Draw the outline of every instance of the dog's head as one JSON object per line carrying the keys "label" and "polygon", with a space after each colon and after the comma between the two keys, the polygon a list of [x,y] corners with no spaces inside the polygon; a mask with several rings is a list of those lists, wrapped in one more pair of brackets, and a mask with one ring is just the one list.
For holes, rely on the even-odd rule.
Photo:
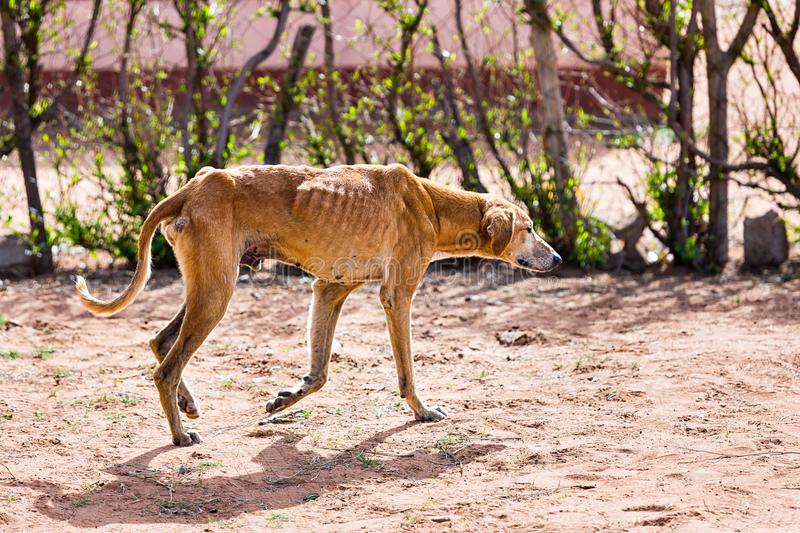
{"label": "dog's head", "polygon": [[505,200],[499,199],[493,199],[487,202],[487,207],[482,222],[482,229],[488,237],[488,251],[491,256],[532,271],[543,272],[554,270],[562,261],[561,256],[534,231],[531,219],[523,209]]}

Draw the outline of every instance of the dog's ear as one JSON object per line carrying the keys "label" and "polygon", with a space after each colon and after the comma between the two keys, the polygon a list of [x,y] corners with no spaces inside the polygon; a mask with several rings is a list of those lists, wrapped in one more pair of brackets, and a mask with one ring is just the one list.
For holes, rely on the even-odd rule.
{"label": "dog's ear", "polygon": [[494,255],[499,257],[509,244],[512,237],[515,220],[515,213],[509,209],[491,209],[485,216],[483,220],[483,225],[491,240],[492,251]]}

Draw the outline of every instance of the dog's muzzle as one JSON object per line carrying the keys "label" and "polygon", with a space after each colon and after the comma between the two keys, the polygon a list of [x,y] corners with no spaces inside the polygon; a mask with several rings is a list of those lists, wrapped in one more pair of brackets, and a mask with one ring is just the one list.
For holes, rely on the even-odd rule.
{"label": "dog's muzzle", "polygon": [[553,270],[561,264],[563,260],[559,254],[554,252],[550,259],[549,264],[544,264],[540,261],[535,259],[522,256],[517,257],[516,261],[519,266],[530,269],[542,272],[545,272]]}

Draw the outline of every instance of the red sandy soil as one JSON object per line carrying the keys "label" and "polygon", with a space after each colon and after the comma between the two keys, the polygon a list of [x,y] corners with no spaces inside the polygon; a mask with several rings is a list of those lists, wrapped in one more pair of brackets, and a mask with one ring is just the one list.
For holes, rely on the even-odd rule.
{"label": "red sandy soil", "polygon": [[[93,318],[79,306],[67,275],[4,284],[0,294],[0,474],[0,531],[98,528],[109,531],[264,530],[268,529],[333,531],[452,530],[788,530],[800,525],[800,339],[798,335],[800,280],[735,275],[723,279],[682,276],[529,278],[513,280],[462,274],[429,276],[419,291],[414,312],[416,367],[422,397],[450,411],[445,422],[417,424],[396,393],[396,378],[376,286],[365,287],[350,297],[340,322],[330,380],[323,390],[295,406],[302,410],[282,424],[259,425],[266,400],[305,373],[304,331],[310,287],[302,278],[241,283],[225,319],[199,351],[185,374],[203,408],[203,417],[188,424],[201,432],[203,443],[189,448],[173,447],[150,375],[154,361],[146,342],[179,307],[183,285],[176,273],[158,273],[131,308],[111,319]],[[95,273],[89,282],[100,297],[116,293],[128,282],[128,273]],[[496,336],[510,330],[518,345],[503,346]]]}

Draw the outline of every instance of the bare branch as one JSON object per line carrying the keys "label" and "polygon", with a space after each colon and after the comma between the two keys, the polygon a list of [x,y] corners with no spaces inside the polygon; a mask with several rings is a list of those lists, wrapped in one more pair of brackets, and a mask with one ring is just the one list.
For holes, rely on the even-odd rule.
{"label": "bare branch", "polygon": [[330,0],[321,0],[320,5],[322,16],[322,23],[324,31],[324,61],[326,77],[326,94],[329,113],[334,133],[345,155],[346,164],[351,165],[355,163],[355,153],[352,141],[347,138],[338,109],[338,91],[335,66],[334,45],[334,38],[331,20],[330,5]]}
{"label": "bare branch", "polygon": [[749,39],[751,35],[761,8],[760,2],[753,0],[749,5],[742,23],[738,30],[736,35],[725,53],[731,62],[735,60],[741,53],[744,46]]}
{"label": "bare branch", "polygon": [[[623,78],[631,80],[638,85],[655,87],[661,89],[669,89],[670,87],[668,83],[662,80],[647,77],[646,75],[640,76],[636,76],[630,68],[622,67],[608,57],[602,58],[592,58],[586,55],[566,34],[561,24],[556,24],[549,18],[543,22],[550,26],[565,46],[577,56],[582,61],[589,64],[600,67],[608,72]],[[614,57],[614,47],[613,42],[607,41],[612,37],[607,32],[600,30],[604,40],[604,50],[607,46],[611,47],[610,57]],[[605,53],[609,54],[608,49]]]}
{"label": "bare branch", "polygon": [[80,52],[73,69],[64,86],[59,93],[55,96],[50,104],[42,114],[36,117],[32,117],[32,124],[34,129],[43,124],[47,123],[55,117],[62,101],[72,90],[79,77],[85,70],[87,66],[87,56],[89,51],[100,14],[102,0],[94,0],[90,22],[86,32],[85,38]]}
{"label": "bare branch", "polygon": [[666,236],[653,226],[651,218],[647,210],[646,203],[638,200],[630,187],[619,178],[617,178],[616,183],[625,191],[626,195],[638,212],[643,218],[648,228],[653,234],[665,247],[669,248],[670,244]]}
{"label": "bare branch", "polygon": [[277,24],[270,40],[265,47],[254,54],[248,59],[231,84],[226,95],[226,103],[220,119],[219,131],[217,135],[214,158],[214,165],[219,166],[223,165],[223,153],[228,140],[231,117],[236,100],[241,92],[247,78],[255,67],[270,57],[276,48],[285,29],[290,9],[290,0],[281,0],[280,9],[277,20]]}
{"label": "bare branch", "polygon": [[452,121],[451,127],[445,132],[444,136],[452,148],[462,173],[462,187],[468,190],[472,190],[483,193],[488,192],[481,182],[472,146],[466,136],[466,130],[458,107],[453,80],[440,44],[435,26],[431,26],[431,41],[433,45],[433,53],[439,62],[441,69],[441,78],[444,85],[444,101],[446,109]]}
{"label": "bare branch", "polygon": [[794,47],[794,42],[800,26],[800,0],[795,0],[795,7],[792,22],[788,31],[784,32],[781,27],[776,15],[769,0],[764,0],[764,9],[770,22],[770,28],[767,30],[772,36],[778,44],[781,49],[789,67],[796,79],[800,84],[800,59]]}
{"label": "bare branch", "polygon": [[461,47],[465,59],[466,67],[472,83],[473,101],[473,105],[477,121],[478,127],[489,147],[491,153],[499,165],[506,179],[510,179],[512,174],[509,167],[502,157],[498,148],[483,106],[485,100],[481,80],[476,68],[472,54],[468,45],[463,25],[462,14],[462,4],[461,0],[455,0],[455,10],[456,26]]}
{"label": "bare branch", "polygon": [[280,163],[282,148],[281,144],[284,139],[289,116],[295,105],[295,98],[297,82],[304,65],[312,37],[316,28],[311,25],[303,25],[297,31],[293,44],[286,74],[281,86],[280,95],[271,115],[267,135],[267,140],[264,151],[264,163],[269,165]]}

